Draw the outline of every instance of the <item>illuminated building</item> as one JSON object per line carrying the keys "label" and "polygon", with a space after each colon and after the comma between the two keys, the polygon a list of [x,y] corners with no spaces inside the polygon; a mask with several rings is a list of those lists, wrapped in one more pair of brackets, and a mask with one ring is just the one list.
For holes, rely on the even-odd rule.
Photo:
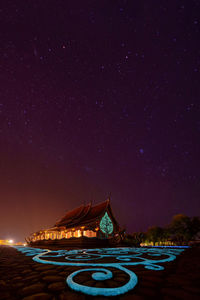
{"label": "illuminated building", "polygon": [[110,199],[94,206],[90,203],[86,205],[83,205],[68,212],[58,221],[55,223],[54,227],[36,232],[34,233],[28,238],[25,240],[31,245],[56,245],[83,246],[85,243],[91,246],[94,245],[104,244],[105,245],[110,243],[108,242],[119,242],[121,239],[120,232],[120,228],[112,212],[110,203]]}

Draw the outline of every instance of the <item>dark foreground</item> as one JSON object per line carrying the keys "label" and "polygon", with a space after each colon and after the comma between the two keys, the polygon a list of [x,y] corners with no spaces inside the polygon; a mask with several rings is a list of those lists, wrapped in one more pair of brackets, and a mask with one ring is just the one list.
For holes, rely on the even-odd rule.
{"label": "dark foreground", "polygon": [[[0,299],[15,300],[13,299],[34,300],[56,299],[63,300],[80,300],[93,299],[97,300],[106,299],[134,300],[151,299],[186,299],[191,300],[200,299],[200,248],[191,248],[186,250],[181,254],[177,256],[176,260],[164,264],[165,269],[158,271],[147,270],[140,266],[129,267],[129,269],[135,272],[138,277],[138,283],[134,289],[123,295],[114,297],[92,296],[85,295],[71,290],[66,284],[66,276],[79,269],[77,267],[61,266],[42,264],[34,262],[30,256],[26,256],[14,248],[5,246],[0,246]],[[126,275],[119,272],[106,283],[102,282],[97,282],[95,286],[103,288],[107,283],[106,287],[116,287],[127,280]],[[92,284],[91,279],[84,276],[82,279],[86,285]]]}

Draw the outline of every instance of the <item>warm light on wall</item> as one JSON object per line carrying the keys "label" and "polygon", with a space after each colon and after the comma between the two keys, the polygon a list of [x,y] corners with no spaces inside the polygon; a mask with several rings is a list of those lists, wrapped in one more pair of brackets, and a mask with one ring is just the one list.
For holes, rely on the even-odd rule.
{"label": "warm light on wall", "polygon": [[83,232],[83,235],[87,237],[96,237],[96,232],[95,232],[91,230],[87,230]]}
{"label": "warm light on wall", "polygon": [[45,239],[48,240],[49,238],[49,233],[45,233]]}
{"label": "warm light on wall", "polygon": [[66,238],[71,238],[72,236],[71,232],[69,232],[66,234]]}
{"label": "warm light on wall", "polygon": [[78,238],[79,237],[81,237],[81,231],[80,230],[76,230],[74,233],[74,236]]}
{"label": "warm light on wall", "polygon": [[32,242],[38,241],[41,240],[46,240],[50,239],[53,240],[66,239],[74,237],[78,238],[82,236],[91,237],[96,237],[97,235],[97,231],[99,231],[99,227],[96,227],[93,232],[93,230],[82,230],[86,227],[85,226],[81,226],[80,229],[75,228],[71,228],[71,230],[69,231],[65,229],[58,231],[54,230],[50,231],[43,230],[45,231],[39,231],[39,234],[35,233],[32,236]]}

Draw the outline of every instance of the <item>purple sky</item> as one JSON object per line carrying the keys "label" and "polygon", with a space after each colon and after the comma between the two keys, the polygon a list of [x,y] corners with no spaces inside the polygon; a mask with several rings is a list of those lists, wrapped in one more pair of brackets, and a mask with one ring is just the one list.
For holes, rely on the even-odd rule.
{"label": "purple sky", "polygon": [[18,1],[4,1],[0,8],[1,41],[0,46],[0,193],[0,239],[7,238],[21,240],[35,230],[51,226],[68,210],[92,200],[94,204],[105,200],[111,192],[113,212],[121,226],[126,226],[128,232],[144,230],[153,225],[163,225],[168,224],[174,214],[183,213],[190,216],[199,215],[200,207],[200,97],[200,1],[110,1],[58,1],[30,1],[20,0]]}

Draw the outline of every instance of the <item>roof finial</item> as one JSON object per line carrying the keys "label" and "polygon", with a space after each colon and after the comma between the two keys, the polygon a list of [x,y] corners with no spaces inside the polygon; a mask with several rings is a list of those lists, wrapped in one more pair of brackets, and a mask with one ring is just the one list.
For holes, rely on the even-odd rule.
{"label": "roof finial", "polygon": [[90,200],[91,205],[91,207],[94,201],[93,196],[93,192],[91,192],[91,202]]}
{"label": "roof finial", "polygon": [[108,199],[110,202],[111,198],[111,191],[108,196]]}

